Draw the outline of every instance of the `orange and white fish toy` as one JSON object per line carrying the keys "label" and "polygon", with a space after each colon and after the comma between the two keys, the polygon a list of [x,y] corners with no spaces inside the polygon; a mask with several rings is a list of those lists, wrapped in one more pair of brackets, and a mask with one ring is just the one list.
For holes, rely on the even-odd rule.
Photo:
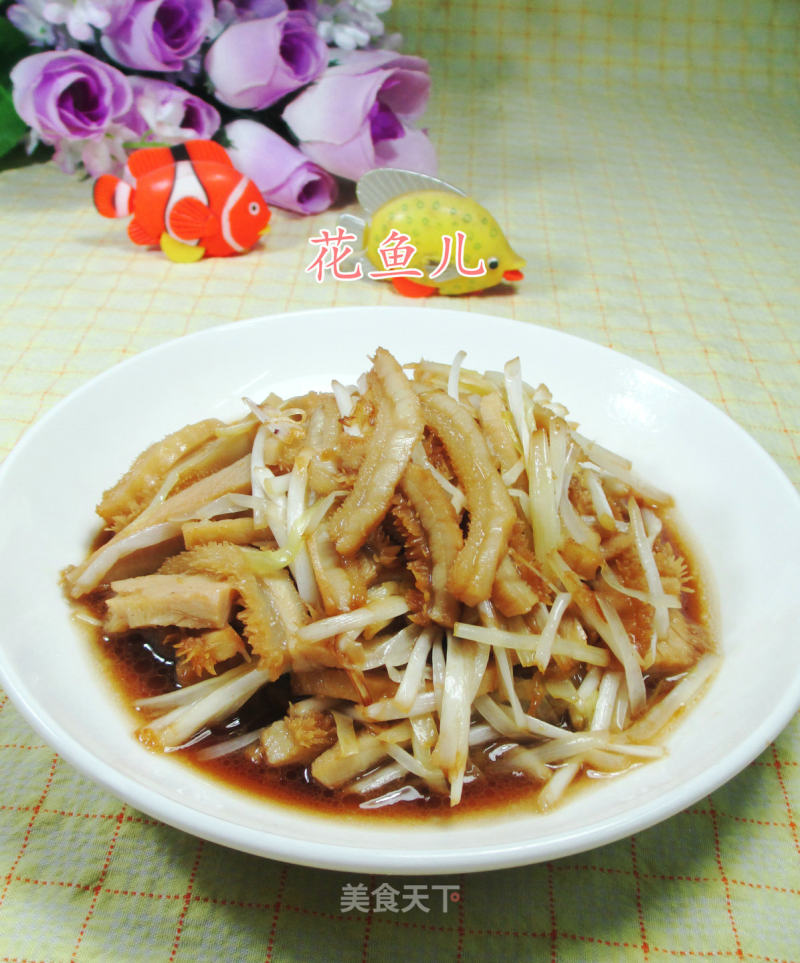
{"label": "orange and white fish toy", "polygon": [[129,238],[137,245],[158,245],[170,260],[178,262],[194,262],[204,257],[223,257],[248,251],[268,229],[271,212],[255,184],[235,169],[225,149],[215,142],[207,140],[191,140],[173,147],[143,148],[130,154],[127,165],[133,184],[109,174],[100,176],[94,184],[93,197],[96,208],[103,216],[111,218],[134,215],[128,227]]}

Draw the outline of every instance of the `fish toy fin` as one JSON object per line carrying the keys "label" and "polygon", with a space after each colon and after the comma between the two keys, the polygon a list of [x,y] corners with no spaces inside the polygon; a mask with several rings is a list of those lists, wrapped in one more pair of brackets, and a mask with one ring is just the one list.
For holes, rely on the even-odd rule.
{"label": "fish toy fin", "polygon": [[378,168],[367,172],[359,179],[356,189],[357,199],[366,212],[371,215],[385,203],[400,195],[414,191],[427,190],[440,190],[452,192],[460,196],[466,196],[463,191],[438,178],[417,172],[392,168]]}
{"label": "fish toy fin", "polygon": [[93,189],[93,199],[96,208],[101,215],[108,218],[115,218],[129,215],[133,211],[134,191],[129,184],[110,174],[104,174],[95,181]]}
{"label": "fish toy fin", "polygon": [[218,220],[208,207],[195,197],[184,197],[173,206],[169,216],[169,228],[183,240],[196,240],[213,232]]}
{"label": "fish toy fin", "polygon": [[128,158],[127,167],[133,177],[137,179],[153,171],[169,166],[173,163],[173,157],[170,148],[165,147],[157,148],[142,148],[133,152]]}
{"label": "fish toy fin", "polygon": [[209,162],[221,164],[233,168],[234,166],[225,148],[217,142],[209,140],[188,140],[182,146],[188,154],[190,160],[194,162]]}
{"label": "fish toy fin", "polygon": [[128,224],[128,236],[133,243],[142,246],[150,246],[158,244],[159,240],[158,236],[150,235],[135,218]]}
{"label": "fish toy fin", "polygon": [[422,284],[405,277],[391,278],[394,287],[397,292],[405,297],[418,298],[434,296],[439,292],[437,287]]}
{"label": "fish toy fin", "polygon": [[191,263],[201,260],[205,253],[205,248],[199,245],[184,244],[174,238],[166,232],[161,235],[160,242],[160,247],[169,260],[179,263]]}

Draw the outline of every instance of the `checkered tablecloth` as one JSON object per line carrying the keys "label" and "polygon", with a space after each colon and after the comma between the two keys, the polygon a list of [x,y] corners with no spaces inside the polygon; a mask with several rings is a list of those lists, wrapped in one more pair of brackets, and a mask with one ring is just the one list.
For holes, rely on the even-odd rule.
{"label": "checkered tablecloth", "polygon": [[[794,0],[554,0],[548,3],[397,0],[389,21],[406,36],[404,48],[431,60],[435,91],[425,120],[440,156],[440,174],[488,206],[527,261],[526,278],[513,292],[448,301],[446,307],[502,316],[567,331],[626,353],[669,374],[727,412],[765,448],[796,485],[800,482],[800,5]],[[71,769],[34,733],[0,691],[0,961],[174,961],[439,960],[665,961],[680,958],[800,961],[800,720],[797,716],[774,744],[728,785],[658,827],[582,855],[515,870],[437,878],[371,877],[301,868],[232,852],[164,826],[110,796]],[[335,222],[334,211],[306,219],[276,212],[267,245],[240,258],[177,265],[128,243],[123,222],[102,221],[91,206],[88,184],[44,164],[0,171],[0,456],[8,453],[29,427],[61,398],[120,360],[173,337],[254,316],[315,307],[398,303],[390,287],[374,283],[317,282],[305,269],[314,254],[307,239]]]}

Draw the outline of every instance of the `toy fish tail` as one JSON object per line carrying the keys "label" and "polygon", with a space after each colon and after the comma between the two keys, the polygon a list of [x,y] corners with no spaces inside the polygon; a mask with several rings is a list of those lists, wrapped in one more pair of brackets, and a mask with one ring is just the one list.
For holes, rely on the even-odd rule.
{"label": "toy fish tail", "polygon": [[93,190],[93,197],[95,205],[100,214],[109,218],[125,217],[132,212],[135,190],[124,181],[112,175],[105,174],[99,177],[95,182]]}

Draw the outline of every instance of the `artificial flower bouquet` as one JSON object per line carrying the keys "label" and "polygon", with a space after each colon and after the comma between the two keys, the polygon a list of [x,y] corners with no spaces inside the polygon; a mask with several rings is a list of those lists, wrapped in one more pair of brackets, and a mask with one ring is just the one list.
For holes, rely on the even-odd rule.
{"label": "artificial flower bouquet", "polygon": [[142,146],[173,145],[192,138],[213,138],[226,146],[236,167],[254,181],[269,204],[302,213],[319,213],[335,201],[338,179],[355,180],[374,167],[402,167],[433,174],[436,154],[425,132],[416,126],[429,100],[430,78],[426,60],[398,52],[399,37],[386,35],[382,18],[392,0],[343,0],[329,5],[312,0],[20,0],[4,7],[6,19],[0,39],[2,50],[23,53],[8,74],[10,91],[0,86],[0,112],[13,109],[6,139],[25,136],[30,150],[40,143],[53,149],[53,160],[66,172],[82,171],[90,176],[122,172],[129,152]]}

